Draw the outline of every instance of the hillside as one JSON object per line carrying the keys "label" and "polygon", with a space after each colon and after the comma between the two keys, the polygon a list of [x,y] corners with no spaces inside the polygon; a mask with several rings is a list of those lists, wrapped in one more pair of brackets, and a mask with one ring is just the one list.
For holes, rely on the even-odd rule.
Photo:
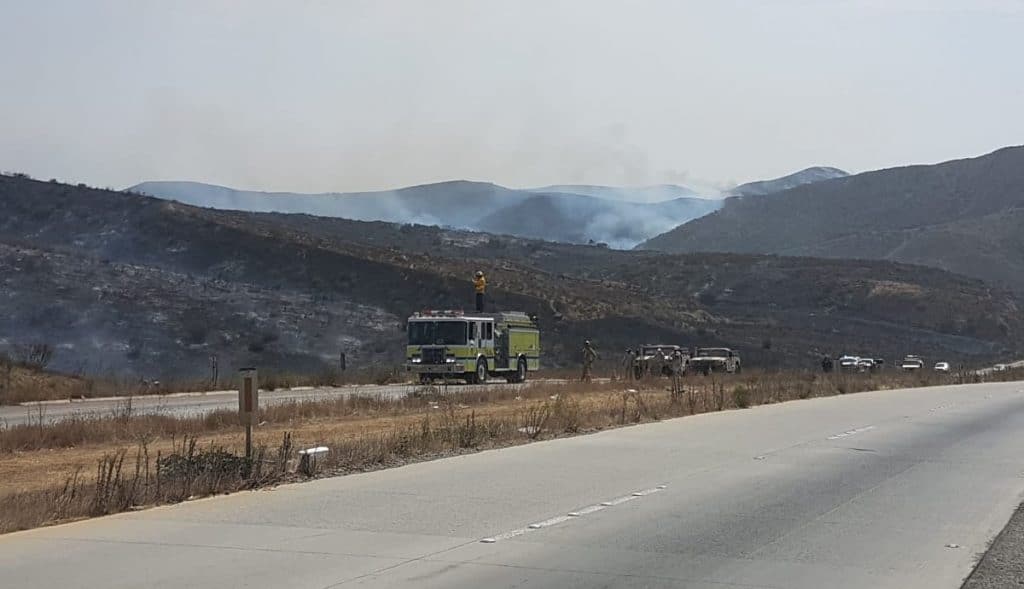
{"label": "hillside", "polygon": [[1024,291],[1024,241],[1020,236],[1024,231],[1024,147],[1012,147],[976,158],[931,165],[888,169],[801,186],[762,199],[730,198],[721,210],[681,226],[641,244],[640,248],[670,252],[710,251],[818,256],[822,257],[880,259],[920,264],[946,269]]}
{"label": "hillside", "polygon": [[848,172],[830,167],[811,167],[792,174],[770,180],[758,181],[740,185],[726,192],[725,196],[761,196],[787,190],[799,186],[848,176]]}
{"label": "hillside", "polygon": [[84,396],[94,392],[95,388],[85,379],[73,376],[49,372],[37,366],[26,365],[18,362],[15,358],[0,352],[0,406],[23,402]]}
{"label": "hillside", "polygon": [[537,194],[485,217],[473,226],[479,231],[569,243],[586,243],[591,240],[596,241],[593,236],[602,236],[601,242],[618,249],[629,249],[650,236],[659,234],[687,221],[717,210],[722,201],[693,198],[681,198],[655,203],[622,202],[575,194]]}
{"label": "hillside", "polygon": [[612,361],[617,351],[644,341],[671,341],[689,345],[722,343],[740,348],[751,365],[805,365],[821,350],[851,350],[894,356],[910,351],[948,358],[982,358],[1021,349],[1021,320],[1016,297],[978,282],[937,270],[888,263],[733,255],[673,255],[561,244],[432,227],[270,213],[244,213],[200,208],[129,194],[0,176],[0,268],[5,296],[0,302],[0,346],[43,341],[56,347],[52,368],[77,372],[129,374],[160,378],[206,375],[209,355],[219,356],[222,374],[251,363],[272,370],[318,371],[333,365],[340,351],[347,352],[351,366],[396,365],[402,357],[404,317],[421,308],[464,308],[471,303],[471,272],[482,268],[490,275],[492,308],[538,312],[544,334],[545,362],[572,366],[583,338],[593,339]]}

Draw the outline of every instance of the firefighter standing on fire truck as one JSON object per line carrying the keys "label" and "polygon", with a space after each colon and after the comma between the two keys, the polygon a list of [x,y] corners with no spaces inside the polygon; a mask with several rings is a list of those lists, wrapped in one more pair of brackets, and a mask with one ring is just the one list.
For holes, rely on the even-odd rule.
{"label": "firefighter standing on fire truck", "polygon": [[477,271],[473,281],[475,293],[475,303],[477,312],[484,312],[484,300],[486,288],[486,279],[482,271]]}

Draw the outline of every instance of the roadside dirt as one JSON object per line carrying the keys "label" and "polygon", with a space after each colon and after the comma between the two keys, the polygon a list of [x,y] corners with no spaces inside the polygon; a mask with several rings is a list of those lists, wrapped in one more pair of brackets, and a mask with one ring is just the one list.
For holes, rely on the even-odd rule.
{"label": "roadside dirt", "polygon": [[1024,505],[1022,505],[1011,518],[1007,525],[997,537],[978,565],[965,582],[961,589],[1001,589],[1024,586]]}
{"label": "roadside dirt", "polygon": [[[134,460],[134,452],[138,445],[123,442],[91,444],[73,448],[12,452],[0,455],[0,497],[13,493],[59,487],[78,470],[84,475],[94,475],[98,461],[105,455],[122,448],[128,448],[130,457]],[[404,415],[332,417],[324,419],[298,420],[285,423],[269,424],[254,428],[254,446],[264,445],[272,449],[279,445],[284,434],[290,432],[296,448],[317,446],[329,440],[337,441],[364,437],[413,426],[429,415],[437,415],[449,409],[441,405]],[[463,413],[474,412],[478,419],[511,416],[528,404],[535,404],[537,399],[524,399],[469,406],[457,404],[450,409]],[[244,432],[239,428],[234,431],[197,434],[198,445],[217,446],[236,453],[244,452]],[[157,452],[167,453],[182,441],[164,437],[151,439],[148,445],[150,456],[155,456]],[[607,402],[619,393],[590,393],[579,400],[586,405],[600,405]]]}
{"label": "roadside dirt", "polygon": [[72,376],[57,374],[10,364],[0,358],[0,404],[13,404],[21,402],[51,399],[66,399],[72,397],[87,395],[91,393],[90,382],[84,379]]}

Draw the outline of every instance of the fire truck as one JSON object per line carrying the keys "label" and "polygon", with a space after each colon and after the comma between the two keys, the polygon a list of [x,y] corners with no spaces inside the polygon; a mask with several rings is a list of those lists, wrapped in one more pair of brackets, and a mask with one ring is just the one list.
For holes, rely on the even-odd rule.
{"label": "fire truck", "polygon": [[461,311],[431,311],[418,312],[408,319],[407,328],[406,371],[417,375],[421,383],[428,383],[436,379],[462,379],[471,384],[485,383],[491,376],[504,378],[511,383],[520,383],[525,381],[529,372],[537,371],[540,366],[540,342],[536,316],[520,312],[480,313],[467,314]]}

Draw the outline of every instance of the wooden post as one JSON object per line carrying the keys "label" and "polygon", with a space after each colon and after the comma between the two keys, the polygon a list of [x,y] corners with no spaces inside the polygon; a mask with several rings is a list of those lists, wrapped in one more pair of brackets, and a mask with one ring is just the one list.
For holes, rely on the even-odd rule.
{"label": "wooden post", "polygon": [[255,368],[244,368],[239,371],[241,380],[239,391],[239,416],[240,422],[245,428],[245,450],[247,459],[252,459],[252,425],[256,421],[258,412],[258,383],[257,372]]}

